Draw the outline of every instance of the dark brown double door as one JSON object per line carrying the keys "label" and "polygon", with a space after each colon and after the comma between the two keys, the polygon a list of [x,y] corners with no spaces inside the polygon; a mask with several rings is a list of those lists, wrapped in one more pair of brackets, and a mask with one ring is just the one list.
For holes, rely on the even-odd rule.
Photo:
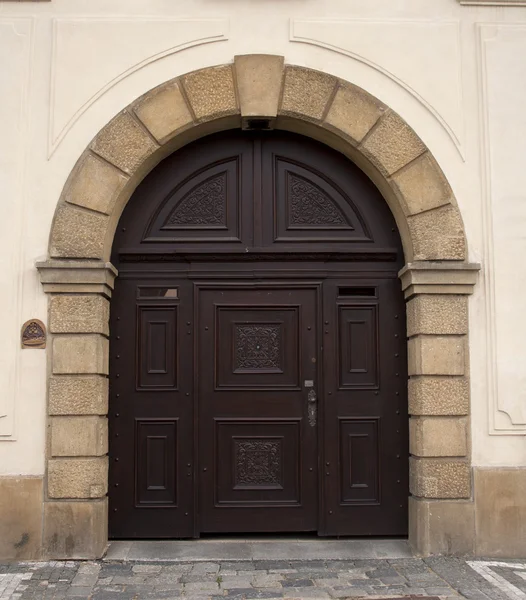
{"label": "dark brown double door", "polygon": [[118,288],[119,316],[114,320],[118,371],[112,379],[112,396],[118,396],[111,421],[112,447],[111,451],[110,532],[113,537],[190,537],[207,532],[317,532],[322,535],[403,535],[407,526],[407,458],[403,326],[397,280],[392,278],[355,281],[331,278],[324,281],[256,282],[197,282],[189,280],[124,280]]}
{"label": "dark brown double door", "polygon": [[162,162],[137,189],[123,213],[114,242],[112,261],[120,270],[111,304],[110,369],[110,445],[109,532],[113,538],[163,538],[196,537],[202,533],[315,532],[321,535],[402,535],[406,533],[408,484],[407,409],[404,305],[397,274],[403,257],[395,222],[379,192],[359,169],[341,155],[309,139],[282,132],[248,133],[240,131],[214,135],[189,145]]}

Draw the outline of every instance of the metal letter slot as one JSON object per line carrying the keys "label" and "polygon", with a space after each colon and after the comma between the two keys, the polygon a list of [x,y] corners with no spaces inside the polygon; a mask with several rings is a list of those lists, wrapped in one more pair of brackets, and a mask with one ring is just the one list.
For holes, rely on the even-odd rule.
{"label": "metal letter slot", "polygon": [[312,380],[305,380],[304,383],[304,387],[306,388],[310,388],[314,387],[314,381]]}
{"label": "metal letter slot", "polygon": [[317,397],[315,389],[310,389],[307,396],[308,408],[308,417],[309,425],[312,427],[316,426],[317,420]]}

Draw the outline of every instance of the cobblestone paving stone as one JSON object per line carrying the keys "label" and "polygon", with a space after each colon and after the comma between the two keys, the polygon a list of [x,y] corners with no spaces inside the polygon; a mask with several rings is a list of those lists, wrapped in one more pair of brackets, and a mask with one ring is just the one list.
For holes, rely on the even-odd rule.
{"label": "cobblestone paving stone", "polygon": [[156,600],[177,598],[192,600],[312,599],[397,598],[439,598],[443,600],[466,598],[477,600],[504,600],[526,598],[526,565],[513,561],[498,563],[470,561],[483,566],[481,571],[490,575],[483,576],[463,559],[437,557],[426,559],[366,560],[340,561],[261,561],[175,563],[79,561],[22,562],[0,565],[0,600]]}

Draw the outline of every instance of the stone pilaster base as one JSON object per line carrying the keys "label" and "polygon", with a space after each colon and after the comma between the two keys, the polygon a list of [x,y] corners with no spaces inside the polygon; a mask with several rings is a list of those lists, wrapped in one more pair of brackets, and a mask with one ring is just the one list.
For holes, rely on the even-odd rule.
{"label": "stone pilaster base", "polygon": [[453,501],[437,500],[427,500],[411,497],[409,501],[409,541],[413,550],[417,555],[426,556],[437,554],[454,555],[472,554],[475,534],[474,517],[474,504],[470,501],[457,500]]}
{"label": "stone pilaster base", "polygon": [[45,502],[44,507],[44,528],[42,553],[44,558],[63,559],[92,559],[101,558],[106,550],[108,538],[108,517],[107,498],[98,500],[73,502],[69,501]]}

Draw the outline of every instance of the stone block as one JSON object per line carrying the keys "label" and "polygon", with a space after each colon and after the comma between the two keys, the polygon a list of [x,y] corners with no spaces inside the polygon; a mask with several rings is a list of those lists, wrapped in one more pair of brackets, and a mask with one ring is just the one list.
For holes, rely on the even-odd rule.
{"label": "stone block", "polygon": [[64,335],[53,338],[53,347],[52,368],[53,374],[108,374],[108,340],[102,336],[98,335],[74,335],[68,336]]}
{"label": "stone block", "polygon": [[361,146],[362,151],[384,175],[391,175],[425,152],[425,146],[415,133],[396,113],[389,111],[379,120],[375,128],[365,140]]}
{"label": "stone block", "polygon": [[471,477],[468,463],[461,461],[431,458],[420,458],[410,457],[410,492],[415,496],[423,498],[470,498],[471,492]]}
{"label": "stone block", "polygon": [[149,92],[135,105],[134,110],[137,116],[159,143],[163,144],[180,131],[187,128],[193,124],[192,116],[181,91],[178,81],[172,81]]}
{"label": "stone block", "polygon": [[45,502],[44,507],[44,524],[43,551],[46,559],[97,559],[102,557],[106,549],[108,537],[107,529],[108,517],[107,498],[98,501],[78,502]]}
{"label": "stone block", "polygon": [[325,118],[324,123],[328,128],[346,136],[355,144],[359,144],[385,111],[385,106],[378,100],[361,89],[350,84],[341,83],[336,93],[333,101]]}
{"label": "stone block", "polygon": [[466,360],[465,356],[466,350],[466,340],[464,336],[418,336],[410,339],[408,343],[408,371],[410,376],[415,375],[465,375],[465,370]]}
{"label": "stone block", "polygon": [[324,73],[300,67],[286,67],[281,107],[279,112],[284,115],[299,116],[306,120],[320,121],[323,117],[336,86],[337,78]]}
{"label": "stone block", "polygon": [[234,64],[240,109],[242,118],[251,117],[266,117],[273,118],[277,115],[283,77],[283,67],[284,59],[280,56],[258,54],[260,55],[244,55],[235,57]]}
{"label": "stone block", "polygon": [[58,295],[52,297],[50,301],[50,312],[49,331],[53,333],[100,333],[105,335],[109,335],[109,303],[107,299],[99,295],[89,295],[85,296],[79,295],[72,296],[66,295]]}
{"label": "stone block", "polygon": [[467,419],[457,417],[412,417],[409,424],[410,453],[420,457],[463,457],[467,455]]}
{"label": "stone block", "polygon": [[415,553],[422,556],[439,555],[469,555],[473,553],[475,537],[475,518],[474,503],[469,501],[431,501],[409,497],[409,542]]}
{"label": "stone block", "polygon": [[75,204],[107,215],[111,214],[117,199],[123,190],[129,178],[116,168],[101,159],[94,154],[88,153],[81,160],[75,169],[70,183],[66,186],[64,198],[68,203]]}
{"label": "stone block", "polygon": [[100,456],[105,455],[108,451],[108,422],[105,417],[97,416],[56,416],[50,418],[50,443],[51,455],[55,457]]}
{"label": "stone block", "polygon": [[469,411],[469,380],[463,377],[411,377],[408,382],[409,404],[409,414],[414,415],[467,415]]}
{"label": "stone block", "polygon": [[237,104],[232,67],[229,65],[202,69],[186,75],[182,78],[183,85],[191,107],[196,118],[201,121],[206,121],[238,113],[239,111]]}
{"label": "stone block", "polygon": [[102,259],[104,244],[108,222],[108,217],[104,215],[74,208],[67,204],[62,204],[56,211],[51,233],[50,246],[50,256],[56,258],[87,258]]}
{"label": "stone block", "polygon": [[100,498],[105,496],[107,492],[108,476],[108,457],[97,457],[95,458],[70,458],[52,459],[48,461],[48,496],[52,498],[63,499],[61,498],[83,499]]}
{"label": "stone block", "polygon": [[413,260],[465,260],[466,246],[460,214],[456,207],[449,205],[408,217],[408,224],[413,245]]}
{"label": "stone block", "polygon": [[134,173],[158,147],[158,146],[140,125],[127,111],[123,111],[101,130],[91,145],[91,149],[97,154],[130,175]]}
{"label": "stone block", "polygon": [[390,179],[390,183],[400,199],[402,208],[406,216],[412,215],[450,204],[454,201],[454,195],[439,166],[429,153],[425,153],[406,167],[399,171]]}
{"label": "stone block", "polygon": [[34,560],[40,558],[42,535],[43,485],[42,477],[5,477],[0,477],[0,560]]}
{"label": "stone block", "polygon": [[105,415],[108,411],[108,381],[106,377],[95,376],[71,376],[51,377],[49,381],[49,415]]}
{"label": "stone block", "polygon": [[474,468],[474,490],[476,517],[476,541],[475,552],[477,556],[492,557],[524,558],[526,554],[526,468],[491,467],[493,468]]}
{"label": "stone block", "polygon": [[427,295],[423,294],[412,297],[407,304],[407,333],[408,337],[421,334],[460,335],[468,333],[468,301],[466,296],[444,295]]}

